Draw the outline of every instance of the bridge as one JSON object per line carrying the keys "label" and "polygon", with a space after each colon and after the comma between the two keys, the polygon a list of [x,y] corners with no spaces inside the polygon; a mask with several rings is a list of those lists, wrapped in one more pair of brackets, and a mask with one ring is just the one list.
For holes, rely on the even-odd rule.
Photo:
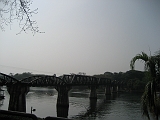
{"label": "bridge", "polygon": [[[68,92],[72,89],[73,86],[88,86],[90,90],[90,94],[89,98],[92,99],[97,99],[97,88],[100,86],[104,86],[105,88],[105,93],[106,95],[110,95],[113,92],[117,92],[118,88],[122,85],[119,82],[113,81],[106,78],[97,78],[92,76],[80,75],[64,75],[60,77],[45,75],[38,75],[32,76],[19,80],[16,79],[10,76],[3,73],[0,73],[0,86],[7,86],[7,90],[10,96],[9,104],[8,109],[9,110],[13,111],[26,112],[26,96],[29,91],[29,88],[32,87],[43,87],[54,86],[58,93],[57,102],[57,117],[66,117],[68,116],[69,100]],[[62,115],[60,111],[63,111],[61,110],[65,110],[65,114]]]}

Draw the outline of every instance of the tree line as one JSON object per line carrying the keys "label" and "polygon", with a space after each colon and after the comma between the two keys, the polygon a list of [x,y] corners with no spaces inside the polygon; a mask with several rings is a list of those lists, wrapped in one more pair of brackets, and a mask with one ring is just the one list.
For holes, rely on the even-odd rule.
{"label": "tree line", "polygon": [[137,91],[143,91],[147,82],[149,81],[148,76],[147,78],[148,72],[144,71],[145,72],[141,71],[133,70],[128,70],[130,71],[122,72],[118,72],[120,73],[114,72],[115,73],[109,72],[105,72],[104,74],[94,75],[96,77],[103,78],[107,78],[113,80],[115,80],[119,82],[124,82],[122,83],[126,86],[124,86],[126,90],[132,91],[136,90]]}

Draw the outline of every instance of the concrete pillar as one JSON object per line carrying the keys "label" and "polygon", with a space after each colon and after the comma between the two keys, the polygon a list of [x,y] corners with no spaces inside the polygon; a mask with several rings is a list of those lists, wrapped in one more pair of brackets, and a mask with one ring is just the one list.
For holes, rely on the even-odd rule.
{"label": "concrete pillar", "polygon": [[122,92],[123,90],[121,85],[118,85],[118,92]]}
{"label": "concrete pillar", "polygon": [[67,118],[68,116],[69,107],[65,107],[57,106],[57,117],[60,117]]}
{"label": "concrete pillar", "polygon": [[65,86],[59,86],[54,88],[58,91],[57,104],[57,106],[67,107],[66,106],[68,107],[69,105],[69,98],[68,93],[70,89],[69,87]]}
{"label": "concrete pillar", "polygon": [[58,86],[54,88],[58,91],[57,104],[57,117],[63,117],[67,118],[68,116],[69,102],[69,98],[68,93],[71,88],[72,87],[62,86]]}
{"label": "concrete pillar", "polygon": [[117,94],[119,91],[119,86],[117,84]]}
{"label": "concrete pillar", "polygon": [[97,99],[97,89],[96,91],[97,87],[98,86],[90,86],[90,94],[89,98],[92,99]]}
{"label": "concrete pillar", "polygon": [[117,85],[114,85],[113,88],[112,93],[117,93]]}
{"label": "concrete pillar", "polygon": [[7,90],[10,95],[10,97],[8,109],[9,110],[13,111],[26,112],[26,95],[29,91],[29,87],[21,84],[16,83],[18,84],[14,84],[10,86],[7,86]]}
{"label": "concrete pillar", "polygon": [[95,112],[96,110],[97,103],[97,99],[90,99],[90,109],[89,109],[91,113]]}
{"label": "concrete pillar", "polygon": [[119,91],[122,92],[124,91],[124,85],[121,81],[121,84],[119,86]]}
{"label": "concrete pillar", "polygon": [[106,86],[105,91],[105,95],[111,95],[111,88],[108,84],[108,86]]}

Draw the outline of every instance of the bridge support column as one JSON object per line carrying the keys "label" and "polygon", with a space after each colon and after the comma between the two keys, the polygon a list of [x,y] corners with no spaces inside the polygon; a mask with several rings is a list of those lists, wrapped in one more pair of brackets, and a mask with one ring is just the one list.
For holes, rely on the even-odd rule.
{"label": "bridge support column", "polygon": [[118,92],[123,92],[123,88],[120,84],[118,87]]}
{"label": "bridge support column", "polygon": [[117,89],[118,91],[117,85],[114,85],[113,88],[112,93],[117,93],[118,92]]}
{"label": "bridge support column", "polygon": [[89,98],[92,99],[97,99],[97,86],[90,86],[90,94]]}
{"label": "bridge support column", "polygon": [[111,87],[110,86],[106,86],[105,91],[105,95],[111,95]]}
{"label": "bridge support column", "polygon": [[90,99],[90,106],[89,110],[86,110],[91,113],[96,112],[97,100],[98,99]]}
{"label": "bridge support column", "polygon": [[56,107],[57,105],[57,117],[63,117],[67,118],[68,117],[69,103],[69,98],[68,93],[71,88],[72,87],[63,86],[59,86],[57,87],[56,88],[57,92],[58,91],[57,103]]}
{"label": "bridge support column", "polygon": [[29,91],[29,87],[22,84],[13,84],[15,85],[7,86],[7,90],[10,95],[10,97],[8,109],[9,110],[13,111],[26,112],[26,95]]}

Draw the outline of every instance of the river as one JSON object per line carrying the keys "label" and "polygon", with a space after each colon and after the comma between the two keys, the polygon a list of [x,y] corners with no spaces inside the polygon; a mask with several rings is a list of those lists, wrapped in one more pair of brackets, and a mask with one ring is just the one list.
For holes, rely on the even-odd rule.
{"label": "river", "polygon": [[[140,105],[140,100],[141,94],[129,93],[123,93],[115,94],[106,97],[103,92],[99,92],[98,95],[98,99],[96,100],[90,101],[89,97],[88,99],[89,94],[89,90],[85,89],[86,90],[83,90],[74,89],[69,92],[69,107],[68,118],[79,120],[108,120],[146,120],[146,118],[142,116]],[[52,88],[32,87],[31,87],[29,92],[26,97],[26,103],[27,113],[31,113],[31,107],[32,107],[37,110],[32,113],[34,114],[38,117],[44,118],[48,116],[52,116],[56,117],[57,115],[56,108],[57,96],[57,92],[56,90]],[[9,109],[8,108],[9,99],[9,95],[5,87],[1,88],[5,90],[5,99],[2,101],[0,101],[4,103],[0,106],[0,109],[5,110]]]}

